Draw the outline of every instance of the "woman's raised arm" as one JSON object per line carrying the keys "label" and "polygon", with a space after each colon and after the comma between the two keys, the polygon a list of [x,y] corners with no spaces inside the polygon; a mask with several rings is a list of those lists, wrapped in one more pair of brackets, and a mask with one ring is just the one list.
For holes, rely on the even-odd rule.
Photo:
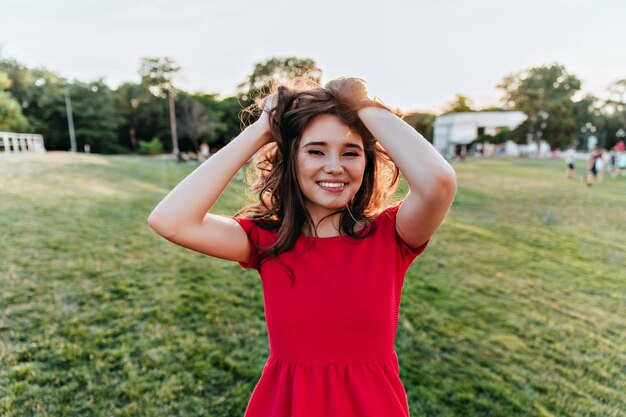
{"label": "woman's raised arm", "polygon": [[271,139],[267,112],[265,110],[260,119],[248,127],[226,146],[198,167],[174,188],[154,209],[148,219],[149,226],[162,236],[176,244],[212,256],[235,261],[247,261],[249,257],[249,244],[245,232],[233,219],[208,213],[239,169],[264,145]]}
{"label": "woman's raised arm", "polygon": [[452,203],[457,188],[456,175],[452,167],[426,139],[408,124],[392,113],[379,107],[363,107],[358,112],[359,117],[368,129],[387,151],[402,173],[408,183],[410,191],[398,211],[396,219],[396,229],[401,238],[412,247],[418,247],[431,237],[443,221]]}

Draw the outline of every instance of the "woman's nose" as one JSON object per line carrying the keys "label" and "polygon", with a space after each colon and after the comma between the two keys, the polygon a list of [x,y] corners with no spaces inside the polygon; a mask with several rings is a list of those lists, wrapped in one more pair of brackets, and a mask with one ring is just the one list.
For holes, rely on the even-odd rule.
{"label": "woman's nose", "polygon": [[325,172],[331,174],[339,174],[343,172],[343,167],[340,160],[338,158],[334,157],[330,157],[325,165]]}

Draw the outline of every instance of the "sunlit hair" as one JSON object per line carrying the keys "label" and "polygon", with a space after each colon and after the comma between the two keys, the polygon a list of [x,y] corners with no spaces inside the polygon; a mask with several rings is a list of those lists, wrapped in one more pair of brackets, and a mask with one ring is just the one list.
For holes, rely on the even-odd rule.
{"label": "sunlit hair", "polygon": [[[279,85],[272,88],[276,104],[270,113],[270,121],[272,141],[255,154],[253,169],[248,171],[248,180],[253,191],[259,195],[259,201],[237,213],[255,220],[259,227],[278,232],[273,246],[261,248],[263,257],[276,256],[292,248],[300,234],[317,235],[316,227],[305,207],[305,200],[298,183],[296,168],[297,152],[303,132],[315,117],[321,114],[330,114],[335,116],[360,136],[363,142],[366,164],[362,184],[352,200],[340,211],[340,234],[356,238],[364,238],[374,230],[368,226],[355,233],[356,222],[367,224],[386,207],[399,182],[399,169],[358,117],[357,111],[364,106],[376,106],[392,111],[381,103],[370,100],[355,103],[353,91],[358,90],[360,79],[342,78],[329,82],[323,87],[316,83],[305,79],[297,79],[286,85]],[[253,106],[258,110],[262,109],[269,97],[265,97]]]}

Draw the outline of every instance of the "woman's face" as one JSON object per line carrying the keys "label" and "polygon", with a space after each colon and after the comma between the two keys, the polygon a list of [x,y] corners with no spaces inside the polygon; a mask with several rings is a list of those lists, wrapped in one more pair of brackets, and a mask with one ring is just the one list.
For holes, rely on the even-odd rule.
{"label": "woman's face", "polygon": [[296,170],[298,182],[305,201],[305,206],[309,214],[316,223],[323,217],[347,205],[355,195],[361,186],[366,165],[366,160],[361,137],[334,115],[323,114],[314,118],[305,129],[301,137],[296,157]]}

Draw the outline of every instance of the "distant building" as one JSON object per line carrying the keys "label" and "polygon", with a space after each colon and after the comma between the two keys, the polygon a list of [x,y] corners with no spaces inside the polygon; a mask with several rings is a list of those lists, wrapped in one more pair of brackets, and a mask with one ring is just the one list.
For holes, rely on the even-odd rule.
{"label": "distant building", "polygon": [[528,118],[523,112],[517,111],[501,112],[472,112],[448,114],[437,117],[434,124],[433,146],[447,158],[451,159],[456,154],[465,154],[467,150],[467,145],[474,141],[481,135],[495,135],[504,128],[511,130],[516,128]]}

